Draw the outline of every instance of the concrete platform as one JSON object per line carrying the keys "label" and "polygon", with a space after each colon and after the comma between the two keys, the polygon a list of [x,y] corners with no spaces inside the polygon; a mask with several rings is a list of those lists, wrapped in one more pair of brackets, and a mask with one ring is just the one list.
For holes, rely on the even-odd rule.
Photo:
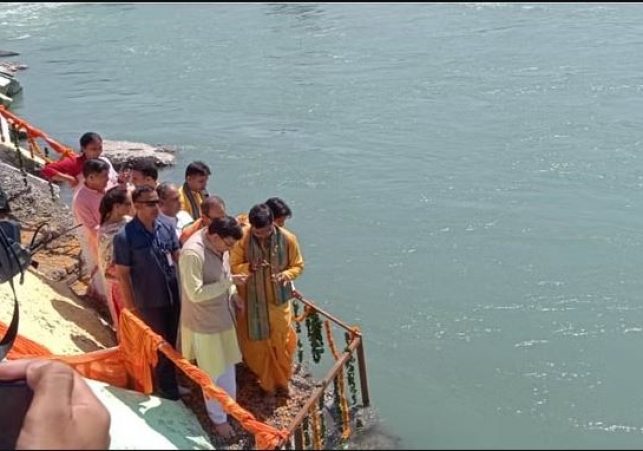
{"label": "concrete platform", "polygon": [[215,449],[206,433],[201,426],[193,412],[186,407],[182,401],[172,401],[110,386],[101,382],[89,379],[85,379],[96,394],[110,411],[112,421],[110,430],[111,440],[110,450],[178,450],[182,449],[201,450],[211,450]]}

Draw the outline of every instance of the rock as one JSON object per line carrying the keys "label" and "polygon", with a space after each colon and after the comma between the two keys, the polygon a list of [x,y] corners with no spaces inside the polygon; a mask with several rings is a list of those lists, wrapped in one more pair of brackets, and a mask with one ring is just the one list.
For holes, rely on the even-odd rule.
{"label": "rock", "polygon": [[61,281],[67,277],[67,272],[65,269],[59,268],[55,268],[49,271],[48,271],[46,275],[48,279],[55,281]]}
{"label": "rock", "polygon": [[76,261],[75,232],[59,236],[75,224],[70,210],[61,199],[59,186],[51,185],[38,177],[25,173],[27,184],[24,183],[25,178],[17,168],[0,162],[0,185],[8,195],[13,217],[21,223],[23,235],[22,240],[24,245],[29,245],[39,223],[46,222],[47,226],[40,229],[35,242],[40,242],[49,235],[58,237],[37,253],[35,259],[39,262],[38,269],[43,274],[51,276],[51,280],[59,280],[64,277],[62,272],[53,270],[64,268]]}
{"label": "rock", "polygon": [[350,438],[347,442],[345,449],[374,450],[393,450],[400,449],[401,438],[392,433],[380,423],[371,423],[357,430]]}
{"label": "rock", "polygon": [[[61,201],[59,187],[48,183],[42,179],[29,174],[22,175],[19,169],[4,163],[0,163],[0,185],[7,192],[13,214],[19,219],[28,223],[43,217],[56,218],[55,222],[62,228],[66,228],[72,225],[69,208]],[[25,176],[27,182],[25,186]]]}
{"label": "rock", "polygon": [[114,141],[103,139],[103,155],[109,158],[113,165],[117,171],[124,163],[131,163],[141,160],[150,160],[158,167],[164,167],[174,165],[176,161],[175,153],[177,149],[166,146],[153,146],[143,143],[123,141]]}
{"label": "rock", "polygon": [[0,62],[0,71],[4,71],[13,74],[18,71],[27,69],[29,67],[25,64],[24,64],[16,62]]}
{"label": "rock", "polygon": [[4,50],[0,50],[0,57],[11,57],[20,55],[20,53],[18,52]]}

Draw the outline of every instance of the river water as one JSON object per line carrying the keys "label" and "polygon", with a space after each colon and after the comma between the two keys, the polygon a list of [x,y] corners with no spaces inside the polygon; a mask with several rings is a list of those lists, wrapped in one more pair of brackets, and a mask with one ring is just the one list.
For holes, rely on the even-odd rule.
{"label": "river water", "polygon": [[177,167],[161,173],[164,180],[181,181],[186,163],[202,158],[213,168],[209,191],[223,196],[233,214],[275,195],[286,199],[295,213],[288,226],[299,236],[307,267],[297,286],[307,295],[364,331],[372,398],[386,426],[406,448],[640,448],[643,440],[642,357],[643,179],[641,126],[643,79],[643,10],[637,4],[419,3],[380,4],[282,3],[161,5],[119,4],[4,4],[0,6],[0,48],[22,52],[18,59],[31,67],[18,75],[26,91],[13,110],[54,137],[75,147],[80,134],[91,129],[110,139],[178,145],[182,150]]}

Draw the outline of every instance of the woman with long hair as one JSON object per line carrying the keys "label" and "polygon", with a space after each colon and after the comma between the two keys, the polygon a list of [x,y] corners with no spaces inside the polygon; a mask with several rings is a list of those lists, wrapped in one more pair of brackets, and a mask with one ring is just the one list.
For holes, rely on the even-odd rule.
{"label": "woman with long hair", "polygon": [[117,186],[108,190],[102,199],[99,207],[100,219],[101,224],[98,229],[99,241],[99,269],[104,276],[106,285],[105,289],[107,301],[114,328],[118,337],[118,318],[123,305],[121,299],[118,282],[113,263],[113,239],[116,234],[131,218],[130,214],[132,205],[131,196],[127,188],[122,186]]}

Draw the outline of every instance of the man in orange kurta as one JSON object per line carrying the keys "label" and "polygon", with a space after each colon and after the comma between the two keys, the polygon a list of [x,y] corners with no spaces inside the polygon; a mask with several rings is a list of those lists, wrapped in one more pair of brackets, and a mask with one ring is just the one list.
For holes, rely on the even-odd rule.
{"label": "man in orange kurta", "polygon": [[275,225],[270,208],[264,204],[258,204],[251,209],[248,215],[250,226],[245,229],[243,238],[237,242],[230,255],[232,274],[249,274],[245,287],[240,287],[239,292],[245,303],[244,311],[237,315],[237,331],[240,348],[245,362],[258,378],[261,386],[265,391],[272,394],[279,390],[288,393],[288,384],[292,374],[293,360],[296,348],[297,337],[292,325],[293,316],[291,303],[292,295],[292,281],[303,272],[304,263],[296,236],[290,232]]}

